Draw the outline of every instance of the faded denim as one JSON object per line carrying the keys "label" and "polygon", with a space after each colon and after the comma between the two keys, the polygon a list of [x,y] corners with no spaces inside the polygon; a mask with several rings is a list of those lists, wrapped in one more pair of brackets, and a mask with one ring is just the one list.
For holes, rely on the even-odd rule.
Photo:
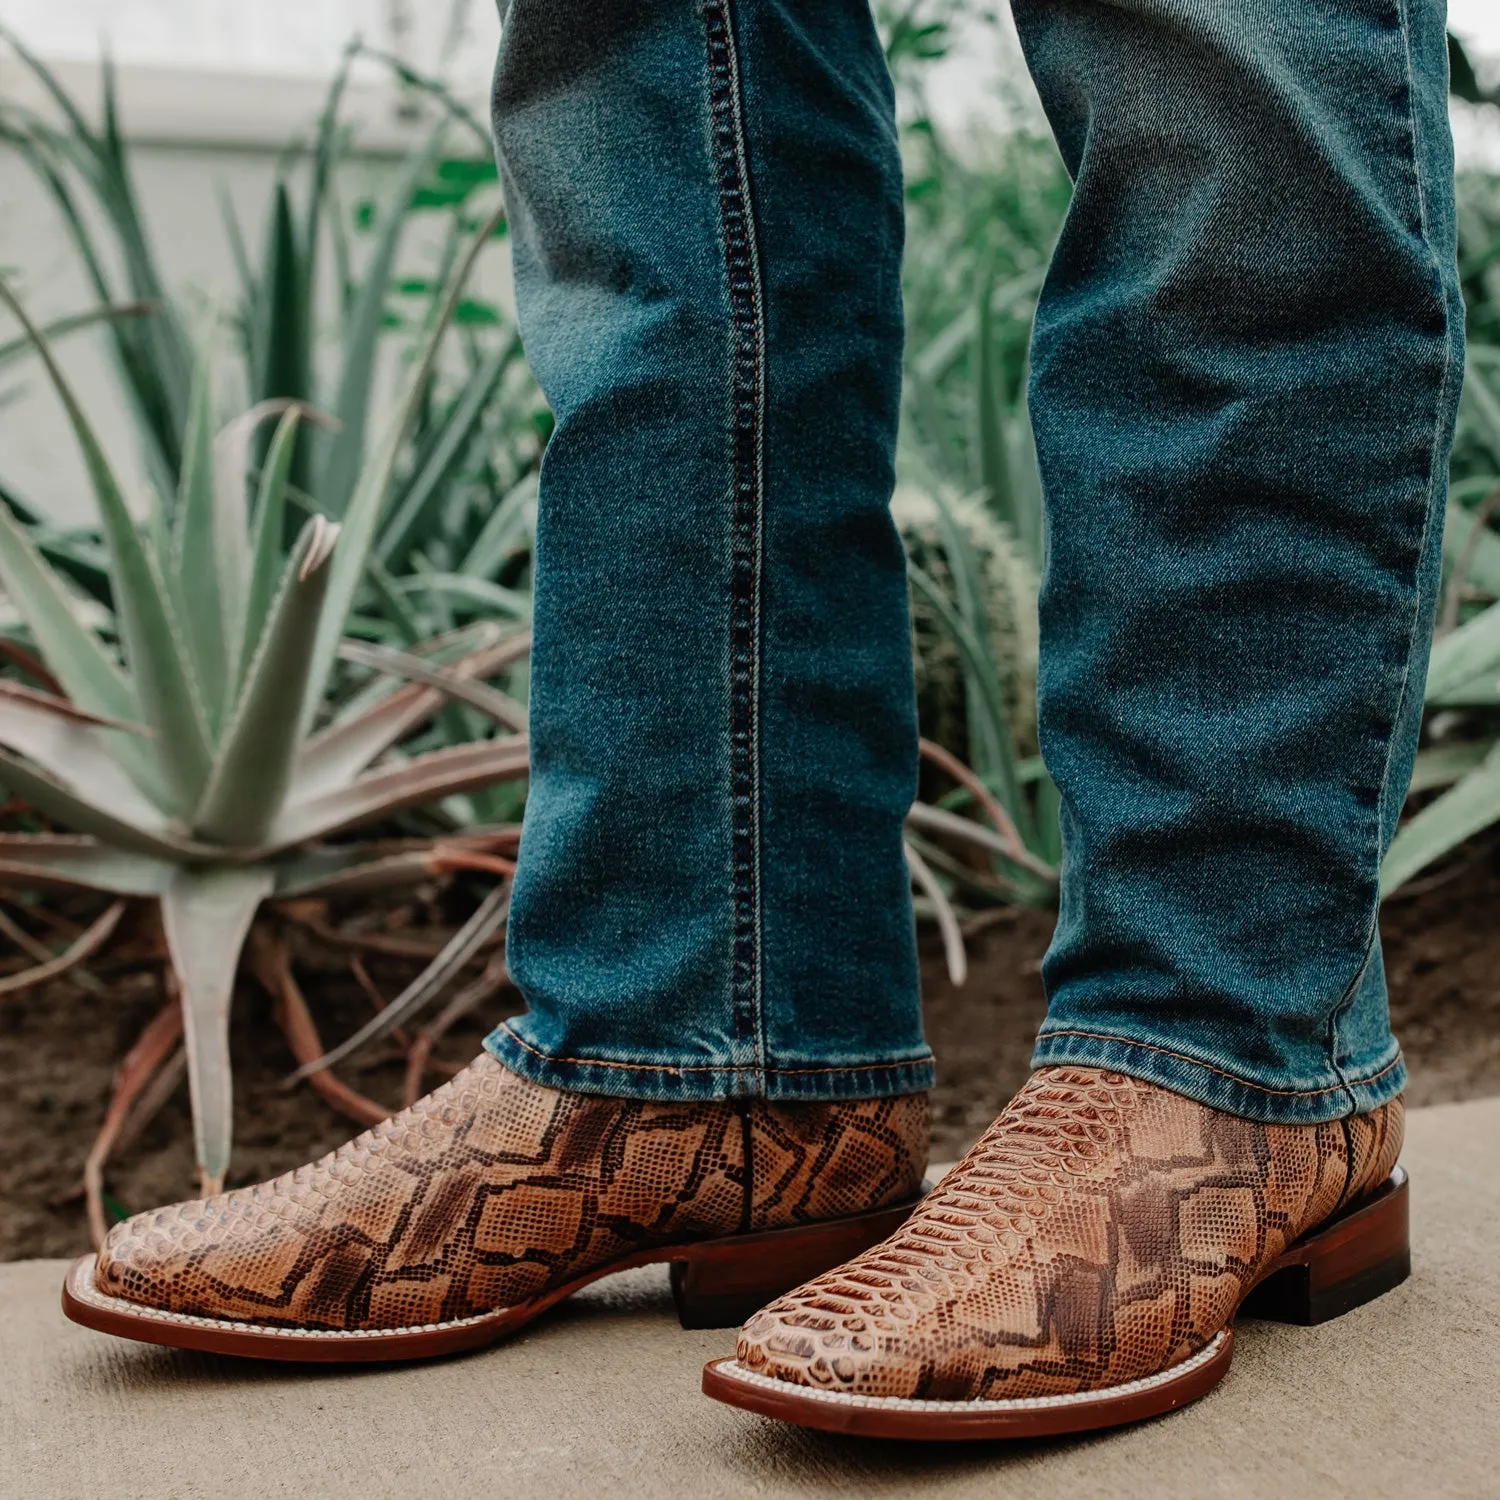
{"label": "faded denim", "polygon": [[[1042,747],[1064,796],[1062,920],[1044,969],[1050,1003],[1035,1060],[1107,1065],[1256,1119],[1311,1122],[1374,1107],[1402,1088],[1375,932],[1377,874],[1412,768],[1439,565],[1443,488],[1462,363],[1442,5],[1428,0],[1015,0],[1023,46],[1078,190],[1038,310],[1031,397],[1049,518],[1040,696]],[[649,1098],[835,1098],[911,1091],[929,1085],[900,825],[915,785],[915,727],[902,554],[888,512],[899,389],[901,186],[890,86],[864,0],[508,0],[494,93],[496,141],[511,218],[522,338],[558,420],[542,470],[533,673],[533,772],[508,948],[529,1011],[488,1039],[500,1060],[540,1083]]]}

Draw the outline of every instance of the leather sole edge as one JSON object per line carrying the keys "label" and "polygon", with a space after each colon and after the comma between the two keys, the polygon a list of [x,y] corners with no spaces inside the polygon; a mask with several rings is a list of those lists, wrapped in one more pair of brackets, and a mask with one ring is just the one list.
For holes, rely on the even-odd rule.
{"label": "leather sole edge", "polygon": [[1025,1439],[1110,1427],[1164,1414],[1201,1397],[1224,1377],[1233,1356],[1234,1330],[1226,1327],[1196,1354],[1163,1372],[1103,1390],[1024,1398],[950,1401],[861,1395],[800,1386],[746,1370],[734,1359],[715,1360],[705,1367],[701,1384],[704,1395],[739,1408],[806,1427],[857,1436],[919,1440]]}

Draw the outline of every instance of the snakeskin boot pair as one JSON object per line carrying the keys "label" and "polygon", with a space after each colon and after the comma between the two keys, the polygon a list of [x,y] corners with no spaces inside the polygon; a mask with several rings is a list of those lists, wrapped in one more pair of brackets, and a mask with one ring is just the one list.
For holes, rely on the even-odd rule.
{"label": "snakeskin boot pair", "polygon": [[629,1266],[666,1261],[685,1326],[729,1326],[753,1311],[734,1356],[707,1367],[703,1389],[720,1400],[808,1426],[891,1437],[1031,1436],[1111,1425],[1166,1411],[1207,1391],[1227,1369],[1240,1312],[1319,1322],[1395,1286],[1408,1272],[1401,1103],[1328,1125],[1275,1127],[1242,1120],[1122,1075],[1066,1066],[1041,1069],[964,1160],[922,1199],[928,1121],[925,1096],[831,1104],[657,1103],[561,1093],[524,1081],[485,1055],[443,1088],[317,1163],[265,1184],[135,1217],[112,1231],[101,1253],[76,1262],[64,1288],[64,1310],[79,1323],[135,1339],[239,1355],[333,1361],[420,1358],[484,1344],[516,1329],[591,1280]]}

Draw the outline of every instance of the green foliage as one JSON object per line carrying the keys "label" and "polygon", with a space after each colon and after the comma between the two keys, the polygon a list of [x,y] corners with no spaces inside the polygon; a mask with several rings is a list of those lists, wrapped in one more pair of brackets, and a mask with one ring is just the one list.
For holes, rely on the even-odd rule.
{"label": "green foliage", "polygon": [[[80,618],[72,588],[10,511],[0,507],[0,582],[39,656],[34,687],[0,681],[0,778],[43,822],[33,831],[0,835],[0,879],[87,888],[158,899],[182,1001],[199,1163],[208,1182],[221,1181],[229,1159],[231,1109],[226,1014],[240,950],[263,900],[348,885],[410,882],[426,872],[421,855],[392,863],[390,844],[342,844],[330,870],[323,843],[402,811],[525,777],[525,735],[470,733],[427,753],[414,753],[411,736],[453,700],[510,730],[524,725],[524,706],[477,682],[524,653],[525,635],[485,624],[424,641],[411,653],[346,646],[345,624],[363,590],[406,440],[465,282],[489,228],[472,238],[412,366],[383,439],[363,452],[335,519],[321,507],[288,528],[289,475],[306,408],[287,399],[261,403],[215,438],[210,363],[196,365],[175,495],[155,494],[143,526],[131,515],[107,457],[46,341],[2,280],[0,298],[31,339],[73,427],[93,486],[109,601],[95,626]],[[258,426],[280,416],[251,508],[247,456]],[[377,690],[350,694],[337,668],[350,653],[386,677]]]}
{"label": "green foliage", "polygon": [[[226,205],[225,226],[239,268],[241,291],[225,343],[237,356],[237,378],[216,358],[217,389],[232,389],[238,410],[289,400],[329,418],[304,435],[291,457],[289,527],[297,525],[314,493],[320,509],[338,519],[351,503],[370,434],[388,431],[396,414],[383,392],[392,363],[409,367],[432,329],[456,258],[484,222],[503,234],[495,170],[485,129],[432,82],[401,67],[403,80],[439,105],[440,121],[379,196],[346,215],[337,188],[352,143],[340,115],[354,46],[333,82],[309,147],[287,151],[268,205],[257,258]],[[408,644],[486,613],[524,619],[524,597],[507,586],[525,580],[525,546],[499,558],[486,546],[486,573],[474,572],[474,550],[498,504],[533,477],[548,428],[545,404],[527,369],[514,328],[502,309],[471,291],[450,313],[438,357],[427,363],[414,414],[393,463],[391,499],[382,514],[369,567],[388,597],[380,610],[359,612],[351,628]],[[0,102],[0,133],[46,186],[101,307],[51,326],[55,335],[96,322],[106,331],[165,523],[171,530],[191,457],[182,442],[217,414],[195,411],[193,320],[165,283],[134,186],[129,150],[119,133],[112,69],[105,63],[99,128],[39,59],[1,27],[0,31],[51,98],[61,122]],[[108,596],[94,533],[50,528],[43,510],[22,504],[50,555],[92,594]],[[436,261],[417,276],[402,266],[419,221],[441,227]],[[264,460],[269,433],[262,430],[250,445],[253,462]],[[15,339],[0,347],[0,362],[17,357],[29,346]],[[424,581],[393,593],[388,580],[417,573]]]}

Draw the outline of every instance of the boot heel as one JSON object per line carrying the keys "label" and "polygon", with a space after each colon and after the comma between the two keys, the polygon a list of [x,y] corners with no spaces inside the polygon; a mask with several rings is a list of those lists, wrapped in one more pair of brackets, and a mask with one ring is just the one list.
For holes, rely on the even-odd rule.
{"label": "boot heel", "polygon": [[1373,1199],[1291,1247],[1279,1258],[1241,1306],[1240,1315],[1305,1325],[1315,1325],[1339,1316],[1382,1295],[1407,1279],[1410,1273],[1408,1177],[1399,1166]]}
{"label": "boot heel", "polygon": [[836,1220],[703,1242],[689,1247],[670,1264],[671,1287],[681,1326],[687,1330],[738,1326],[771,1300],[862,1252],[897,1230],[918,1204],[920,1197],[898,1205]]}

